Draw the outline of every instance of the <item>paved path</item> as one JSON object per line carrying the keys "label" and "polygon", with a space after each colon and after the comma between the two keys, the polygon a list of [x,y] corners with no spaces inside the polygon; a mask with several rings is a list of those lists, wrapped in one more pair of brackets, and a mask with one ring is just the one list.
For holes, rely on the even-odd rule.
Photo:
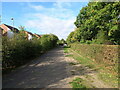
{"label": "paved path", "polygon": [[57,48],[55,49],[50,51],[45,54],[41,55],[40,57],[32,61],[28,64],[21,67],[9,74],[5,76],[3,76],[3,88],[52,88],[50,87],[57,88],[67,88],[71,86],[67,83],[69,83],[67,79],[69,76],[69,74],[68,74],[66,66],[67,66],[68,62],[67,63],[64,56],[63,49],[61,48]]}
{"label": "paved path", "polygon": [[[79,77],[87,81],[90,85],[95,87],[98,88],[111,88],[111,86],[110,86],[98,79],[97,74],[97,72],[79,63],[77,62],[79,61],[72,59],[74,58],[66,57],[64,56],[66,55],[70,55],[70,53],[64,53],[62,48],[56,48],[42,55],[36,59],[33,60],[29,63],[17,69],[11,73],[3,77],[3,88],[71,88],[71,85],[69,84],[74,78]],[[71,63],[74,63],[74,65],[69,64]],[[89,75],[89,79],[88,77]]]}

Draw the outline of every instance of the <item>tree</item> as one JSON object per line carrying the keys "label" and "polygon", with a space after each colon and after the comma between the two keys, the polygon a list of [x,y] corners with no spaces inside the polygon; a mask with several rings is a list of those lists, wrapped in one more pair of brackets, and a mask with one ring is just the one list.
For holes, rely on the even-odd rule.
{"label": "tree", "polygon": [[20,26],[18,27],[20,31],[25,31],[25,26]]}
{"label": "tree", "polygon": [[66,41],[68,42],[66,43],[73,43],[74,42],[73,38],[74,32],[71,32],[68,36]]}
{"label": "tree", "polygon": [[[67,40],[70,42],[82,41],[86,42],[88,41],[92,41],[90,42],[97,40],[95,39],[102,41],[101,43],[104,43],[104,41],[108,41],[115,42],[113,43],[118,44],[119,41],[120,43],[120,33],[119,35],[120,31],[120,2],[89,2],[87,6],[82,8],[80,11],[80,12],[77,17],[75,22],[74,23],[78,29],[78,30],[71,33],[69,35]],[[101,37],[100,34],[100,33],[102,33]],[[103,40],[104,39],[106,40]]]}

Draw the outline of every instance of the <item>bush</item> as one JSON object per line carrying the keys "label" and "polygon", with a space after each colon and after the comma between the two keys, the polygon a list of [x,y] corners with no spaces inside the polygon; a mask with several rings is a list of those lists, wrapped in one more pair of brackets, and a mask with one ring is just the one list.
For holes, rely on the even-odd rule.
{"label": "bush", "polygon": [[14,38],[10,38],[10,39],[6,37],[2,37],[2,53],[3,51],[2,56],[3,56],[2,65],[3,71],[9,70],[22,65],[26,63],[31,59],[36,57],[42,53],[56,46],[57,40],[58,40],[57,36],[53,35],[49,34],[51,35],[43,35],[43,37],[39,39],[35,38],[32,40],[27,40],[25,37],[25,35],[20,33],[20,34],[15,35]]}

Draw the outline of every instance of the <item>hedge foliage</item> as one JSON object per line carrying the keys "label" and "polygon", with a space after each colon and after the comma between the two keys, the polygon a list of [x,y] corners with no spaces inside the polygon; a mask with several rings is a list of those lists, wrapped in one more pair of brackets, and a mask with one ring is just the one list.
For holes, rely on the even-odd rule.
{"label": "hedge foliage", "polygon": [[105,45],[91,44],[90,45],[86,44],[72,43],[74,44],[70,44],[72,49],[76,51],[81,55],[87,57],[96,62],[99,64],[101,64],[105,66],[105,67],[109,67],[108,69],[112,70],[116,72],[118,72],[118,66],[119,54],[119,50],[118,52],[119,48],[119,45]]}
{"label": "hedge foliage", "polygon": [[16,35],[12,38],[2,37],[2,67],[3,71],[17,67],[26,63],[31,59],[38,56],[39,55],[45,52],[50,49],[51,49],[56,46],[56,45],[58,38],[58,37],[52,34],[43,35],[40,39],[36,38],[35,38],[31,40],[27,40],[24,35],[25,34],[21,34],[21,33]]}

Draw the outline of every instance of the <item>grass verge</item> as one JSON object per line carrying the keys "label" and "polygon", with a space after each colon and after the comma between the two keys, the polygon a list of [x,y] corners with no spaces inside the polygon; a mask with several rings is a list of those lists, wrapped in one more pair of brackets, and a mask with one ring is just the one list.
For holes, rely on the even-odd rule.
{"label": "grass verge", "polygon": [[[109,85],[111,85],[113,87],[118,88],[118,74],[114,74],[107,70],[108,69],[104,66],[106,65],[99,64],[92,60],[86,57],[84,57],[79,54],[77,53],[79,52],[74,51],[70,48],[64,48],[65,52],[66,50],[68,54],[70,52],[71,53],[72,51],[72,54],[66,56],[74,58],[76,60],[81,64],[92,69],[93,69],[93,70],[98,72],[98,76],[99,78],[100,79]],[[77,85],[72,86],[75,87],[79,86],[75,83],[73,83]]]}

